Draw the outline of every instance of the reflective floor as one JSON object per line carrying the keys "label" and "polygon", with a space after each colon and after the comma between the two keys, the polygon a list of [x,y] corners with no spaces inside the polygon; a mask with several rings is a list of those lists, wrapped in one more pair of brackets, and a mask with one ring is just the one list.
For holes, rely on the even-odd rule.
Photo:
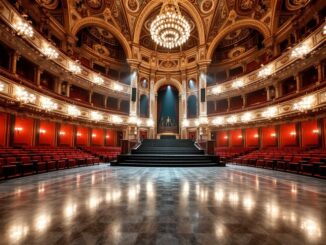
{"label": "reflective floor", "polygon": [[326,244],[326,181],[308,177],[267,170],[236,166],[229,166],[225,168],[144,168],[112,167],[101,165],[44,174],[0,182],[0,244],[142,244],[308,244]]}

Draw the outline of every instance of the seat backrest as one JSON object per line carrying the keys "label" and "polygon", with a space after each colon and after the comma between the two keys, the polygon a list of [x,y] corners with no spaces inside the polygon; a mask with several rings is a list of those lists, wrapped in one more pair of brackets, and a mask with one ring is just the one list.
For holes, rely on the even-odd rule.
{"label": "seat backrest", "polygon": [[13,164],[11,163],[16,162],[16,158],[14,157],[7,157],[6,160],[7,165],[8,164]]}

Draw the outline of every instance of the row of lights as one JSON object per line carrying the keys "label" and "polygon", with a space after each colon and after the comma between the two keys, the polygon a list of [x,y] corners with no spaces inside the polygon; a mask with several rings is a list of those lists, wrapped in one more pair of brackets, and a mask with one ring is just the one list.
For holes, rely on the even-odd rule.
{"label": "row of lights", "polygon": [[[255,119],[254,113],[250,112],[244,112],[240,117],[236,115],[232,115],[226,118],[221,116],[214,119],[212,121],[213,124],[219,126],[217,125],[222,125],[226,123],[229,124],[234,124],[240,121],[243,123],[247,123]],[[311,109],[316,105],[317,101],[316,96],[314,95],[310,95],[305,97],[304,97],[297,102],[293,104],[292,108],[301,112],[303,112],[307,111]],[[265,118],[269,119],[273,118],[277,116],[279,112],[279,110],[277,106],[273,106],[265,109],[261,114],[262,117]]]}
{"label": "row of lights", "polygon": [[[288,134],[291,136],[295,137],[297,135],[296,131],[292,131]],[[312,132],[314,134],[319,134],[319,130],[317,129],[313,129]],[[277,134],[276,133],[272,133],[271,132],[270,137],[275,138],[277,137]],[[255,138],[259,138],[259,135],[258,134],[254,134],[253,137]],[[243,137],[242,135],[238,135],[237,138],[242,139]],[[226,135],[222,138],[226,139],[230,138]]]}
{"label": "row of lights", "polygon": [[[21,19],[17,19],[12,27],[16,30],[17,34],[25,38],[33,38],[35,33],[34,32],[32,26],[25,20]],[[54,60],[59,58],[59,53],[53,45],[48,43],[49,42],[44,41],[43,46],[41,50],[42,53],[46,58]],[[78,60],[76,61],[70,61],[68,64],[68,68],[71,73],[75,75],[77,75],[81,74],[82,70]],[[92,80],[93,83],[99,85],[103,85],[104,83],[104,79],[99,75],[95,75],[94,73]],[[123,90],[122,86],[116,83],[113,83],[113,87],[112,85],[113,90],[117,91],[119,92]]]}
{"label": "row of lights", "polygon": [[[36,102],[36,95],[25,90],[25,88],[18,86],[16,86],[14,91],[14,95],[17,100],[24,104],[35,104]],[[46,111],[53,111],[58,110],[59,107],[57,103],[54,102],[51,98],[47,97],[41,96],[39,101],[40,105],[40,107]],[[68,105],[66,111],[69,116],[73,117],[77,117],[81,116],[81,112],[76,106],[72,105]],[[94,121],[101,121],[104,119],[104,115],[101,113],[97,111],[91,111],[90,114],[90,119]],[[123,123],[123,119],[120,117],[116,115],[112,115],[111,118],[111,122],[115,124],[119,124]]]}
{"label": "row of lights", "polygon": [[[306,41],[306,42],[300,44],[293,48],[291,52],[291,57],[294,58],[303,58],[311,52],[312,48],[312,46],[310,42]],[[274,64],[269,64],[271,65],[263,66],[258,72],[258,78],[259,78],[263,79],[268,77],[274,73],[275,69]],[[245,86],[245,83],[243,79],[239,79],[235,81],[231,85],[233,89],[237,89],[241,88]],[[218,94],[222,93],[225,89],[220,85],[213,87],[212,92],[214,94]],[[323,34],[326,35],[326,24],[323,29]]]}

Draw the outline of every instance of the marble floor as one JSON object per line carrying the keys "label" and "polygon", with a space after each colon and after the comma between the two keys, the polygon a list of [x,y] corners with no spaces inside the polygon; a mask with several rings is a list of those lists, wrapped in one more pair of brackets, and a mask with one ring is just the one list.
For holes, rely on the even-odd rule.
{"label": "marble floor", "polygon": [[0,244],[76,244],[80,245],[89,244],[223,244],[326,244],[326,181],[319,179],[274,171],[230,165],[225,168],[163,168],[113,167],[102,165],[48,173],[0,182]]}

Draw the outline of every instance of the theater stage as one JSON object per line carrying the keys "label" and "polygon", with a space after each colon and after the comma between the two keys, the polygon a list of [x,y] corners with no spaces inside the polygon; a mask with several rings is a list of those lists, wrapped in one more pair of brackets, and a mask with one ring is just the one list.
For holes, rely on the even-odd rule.
{"label": "theater stage", "polygon": [[321,244],[325,241],[326,219],[326,181],[314,178],[267,170],[236,166],[229,166],[225,168],[168,168],[110,167],[106,165],[101,165],[48,173],[0,182],[0,232],[1,236],[0,244],[178,244]]}

